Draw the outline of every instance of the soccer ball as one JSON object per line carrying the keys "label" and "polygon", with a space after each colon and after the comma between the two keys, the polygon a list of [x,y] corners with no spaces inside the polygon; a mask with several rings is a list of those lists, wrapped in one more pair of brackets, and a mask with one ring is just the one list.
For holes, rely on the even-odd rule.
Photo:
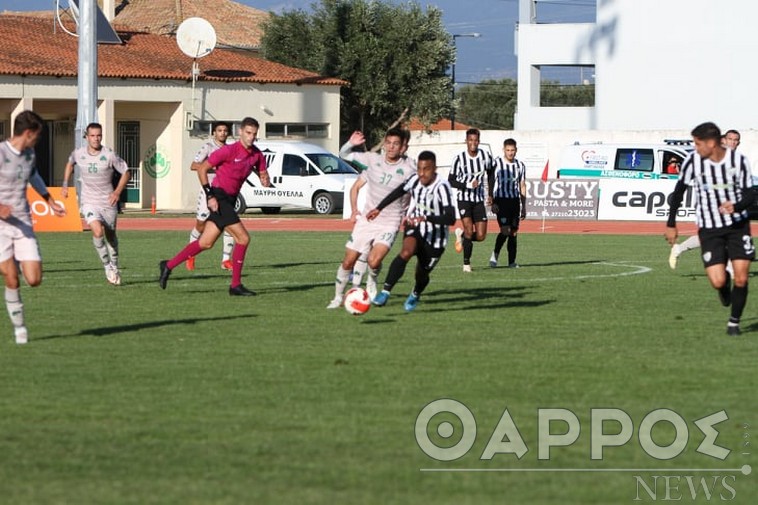
{"label": "soccer ball", "polygon": [[359,287],[354,287],[348,290],[344,298],[344,307],[347,312],[353,315],[361,315],[367,312],[371,306],[371,300],[366,290]]}

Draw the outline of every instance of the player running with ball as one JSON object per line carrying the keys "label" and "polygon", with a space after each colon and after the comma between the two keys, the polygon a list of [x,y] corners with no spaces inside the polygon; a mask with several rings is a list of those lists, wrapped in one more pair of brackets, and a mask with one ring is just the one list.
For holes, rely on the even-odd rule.
{"label": "player running with ball", "polygon": [[382,291],[374,298],[373,303],[378,306],[386,305],[392,289],[403,275],[408,261],[414,254],[417,258],[414,287],[404,304],[405,311],[411,311],[416,308],[421,295],[429,283],[431,272],[439,262],[447,243],[449,226],[455,222],[455,211],[453,204],[452,189],[448,181],[439,177],[436,171],[436,157],[433,152],[424,151],[418,155],[417,173],[406,180],[403,185],[394,190],[366,215],[369,220],[377,219],[383,209],[407,193],[411,194],[411,203],[404,219],[405,227],[402,249],[391,264]]}

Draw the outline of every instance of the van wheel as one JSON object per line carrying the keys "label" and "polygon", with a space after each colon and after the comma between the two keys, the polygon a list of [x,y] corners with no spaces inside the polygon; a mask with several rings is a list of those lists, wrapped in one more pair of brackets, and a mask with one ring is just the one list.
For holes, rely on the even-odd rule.
{"label": "van wheel", "polygon": [[312,205],[314,209],[317,214],[328,214],[332,213],[335,209],[334,200],[331,194],[326,192],[322,192],[315,195],[313,199]]}
{"label": "van wheel", "polygon": [[281,210],[281,208],[279,207],[261,207],[261,210],[263,214],[273,215],[274,214],[279,214]]}
{"label": "van wheel", "polygon": [[236,198],[234,209],[237,214],[244,214],[247,208],[246,202],[242,196],[243,195],[238,195],[237,200]]}

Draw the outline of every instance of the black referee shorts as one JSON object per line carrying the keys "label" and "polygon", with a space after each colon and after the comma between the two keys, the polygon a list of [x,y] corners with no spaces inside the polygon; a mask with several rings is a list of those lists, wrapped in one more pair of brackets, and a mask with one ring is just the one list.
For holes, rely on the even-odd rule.
{"label": "black referee shorts", "polygon": [[701,255],[704,266],[707,267],[718,264],[726,264],[728,259],[735,260],[743,259],[752,261],[755,257],[755,248],[752,240],[749,220],[744,220],[727,227],[715,228],[700,228],[698,234],[701,245]]}
{"label": "black referee shorts", "polygon": [[224,230],[225,227],[241,222],[239,216],[235,210],[236,196],[232,197],[222,190],[222,189],[214,187],[212,190],[213,194],[217,201],[218,205],[218,212],[211,212],[208,220],[214,223],[219,230]]}

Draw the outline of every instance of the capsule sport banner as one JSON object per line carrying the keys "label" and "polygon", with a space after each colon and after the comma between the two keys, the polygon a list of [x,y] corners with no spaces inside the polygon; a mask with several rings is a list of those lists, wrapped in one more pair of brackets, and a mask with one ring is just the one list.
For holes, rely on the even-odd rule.
{"label": "capsule sport banner", "polygon": [[[675,180],[635,180],[613,179],[600,179],[598,215],[599,220],[665,221],[668,219],[670,197],[676,184]],[[693,191],[689,187],[684,196],[682,204],[677,213],[677,222],[690,222],[695,221],[695,200]]]}

